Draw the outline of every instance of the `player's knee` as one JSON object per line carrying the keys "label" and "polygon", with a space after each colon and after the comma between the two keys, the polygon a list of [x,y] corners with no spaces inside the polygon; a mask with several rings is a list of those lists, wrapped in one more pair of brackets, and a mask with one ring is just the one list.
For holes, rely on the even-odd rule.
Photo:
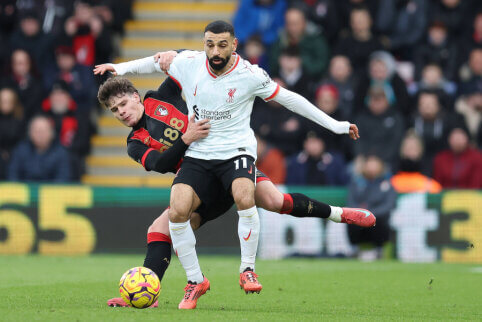
{"label": "player's knee", "polygon": [[174,208],[170,208],[169,211],[169,221],[176,223],[186,222],[189,218],[189,213],[182,212]]}
{"label": "player's knee", "polygon": [[239,210],[247,209],[252,207],[256,205],[255,204],[254,193],[249,193],[249,191],[238,191],[238,193],[233,195],[233,198],[238,209]]}
{"label": "player's knee", "polygon": [[238,210],[242,210],[250,208],[254,206],[255,206],[254,187],[254,185],[250,186],[249,181],[247,184],[239,185],[237,185],[235,189],[234,186],[232,191],[233,195],[233,198],[238,209]]}

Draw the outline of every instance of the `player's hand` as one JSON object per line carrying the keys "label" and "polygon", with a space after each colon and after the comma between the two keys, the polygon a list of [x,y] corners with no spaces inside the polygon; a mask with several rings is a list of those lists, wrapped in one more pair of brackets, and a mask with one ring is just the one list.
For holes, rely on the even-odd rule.
{"label": "player's hand", "polygon": [[204,119],[196,122],[195,119],[195,113],[190,117],[188,126],[186,132],[182,135],[181,139],[183,140],[185,144],[190,145],[191,143],[204,138],[208,136],[211,126],[208,119]]}
{"label": "player's hand", "polygon": [[349,135],[351,139],[356,140],[360,138],[358,128],[355,124],[350,124],[349,131]]}
{"label": "player's hand", "polygon": [[177,56],[177,52],[175,51],[168,51],[164,52],[158,52],[154,55],[154,59],[156,63],[158,63],[162,71],[166,73],[169,69],[170,65],[175,57]]}
{"label": "player's hand", "polygon": [[93,71],[94,71],[94,75],[99,75],[97,74],[104,75],[104,73],[108,71],[112,73],[115,76],[117,76],[117,73],[115,69],[112,65],[108,64],[103,64],[99,65],[96,65]]}

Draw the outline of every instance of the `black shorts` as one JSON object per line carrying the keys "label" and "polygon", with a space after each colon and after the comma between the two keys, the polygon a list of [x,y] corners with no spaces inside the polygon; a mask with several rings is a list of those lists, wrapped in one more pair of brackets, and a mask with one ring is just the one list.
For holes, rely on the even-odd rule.
{"label": "black shorts", "polygon": [[227,160],[204,160],[185,157],[180,168],[172,184],[183,183],[191,186],[201,200],[201,205],[196,211],[202,218],[201,224],[214,219],[220,216],[230,209],[234,203],[231,193],[231,184],[237,178],[246,177],[256,183],[256,170],[253,157],[243,155]]}
{"label": "black shorts", "polygon": [[[220,181],[219,180],[217,188],[222,188],[224,194],[219,193],[219,200],[208,205],[203,204],[195,211],[200,215],[201,219],[200,227],[207,222],[215,219],[226,213],[233,206],[234,202],[231,193],[224,190]],[[272,181],[262,172],[256,169],[256,183],[263,181]]]}
{"label": "black shorts", "polygon": [[248,178],[254,182],[256,177],[256,169],[253,157],[246,155],[241,155],[228,160],[205,160],[185,157],[181,166],[172,184],[182,183],[190,185],[198,195],[202,202],[207,202],[212,199],[210,191],[206,189],[213,179],[213,177],[220,180],[225,190],[230,192],[232,183],[235,179],[243,177]]}

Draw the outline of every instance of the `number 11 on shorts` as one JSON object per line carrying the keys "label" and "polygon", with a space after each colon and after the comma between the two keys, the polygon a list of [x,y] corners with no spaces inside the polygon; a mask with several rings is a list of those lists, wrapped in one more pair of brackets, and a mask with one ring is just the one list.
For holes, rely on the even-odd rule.
{"label": "number 11 on shorts", "polygon": [[242,166],[243,168],[247,168],[247,158],[245,157],[240,157],[242,158],[234,160],[235,166],[235,170],[238,170],[240,165],[240,159],[242,160]]}

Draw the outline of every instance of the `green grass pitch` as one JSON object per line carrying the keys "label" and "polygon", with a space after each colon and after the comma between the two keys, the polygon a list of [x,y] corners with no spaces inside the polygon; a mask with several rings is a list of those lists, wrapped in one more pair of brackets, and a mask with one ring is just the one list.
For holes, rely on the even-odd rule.
{"label": "green grass pitch", "polygon": [[257,269],[264,288],[260,294],[245,295],[238,285],[239,257],[221,256],[200,256],[200,264],[211,283],[211,290],[199,299],[197,310],[179,311],[177,306],[183,295],[185,276],[177,258],[173,257],[172,264],[162,282],[162,291],[159,299],[160,307],[156,309],[109,308],[106,304],[106,299],[119,295],[117,285],[120,276],[129,268],[142,265],[143,256],[113,255],[95,255],[84,257],[46,257],[32,256],[0,256],[0,321],[199,321],[251,321],[390,320],[406,321],[447,320],[482,320],[482,265],[444,264],[404,264],[392,261],[369,263],[347,260],[303,259],[299,258],[276,261],[258,260]]}

